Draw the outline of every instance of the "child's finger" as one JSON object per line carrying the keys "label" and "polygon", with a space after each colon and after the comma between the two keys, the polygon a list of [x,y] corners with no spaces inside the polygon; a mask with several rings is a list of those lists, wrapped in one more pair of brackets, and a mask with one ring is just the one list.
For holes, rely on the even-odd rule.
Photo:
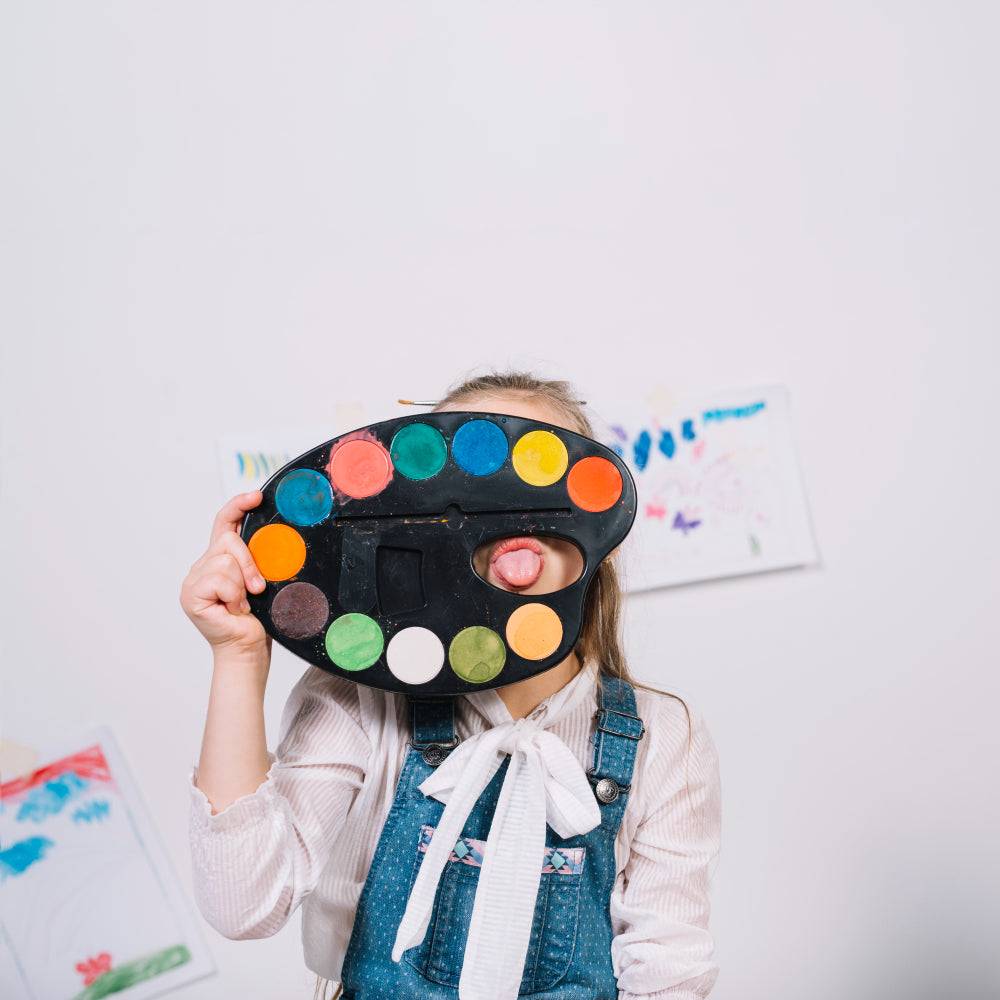
{"label": "child's finger", "polygon": [[226,553],[234,559],[240,570],[246,589],[257,594],[265,589],[266,583],[257,566],[246,544],[237,533],[226,532],[217,539],[210,552],[217,553]]}
{"label": "child's finger", "polygon": [[220,552],[206,559],[200,570],[201,575],[221,574],[225,576],[238,586],[242,592],[246,591],[242,569],[234,556],[227,552]]}
{"label": "child's finger", "polygon": [[262,493],[258,490],[235,496],[230,500],[219,510],[213,523],[210,539],[210,545],[214,543],[219,537],[228,532],[235,532],[240,524],[245,513],[259,505],[262,500]]}
{"label": "child's finger", "polygon": [[249,612],[249,606],[246,600],[242,581],[238,582],[223,572],[213,572],[202,575],[194,584],[192,589],[195,596],[208,604],[213,603],[223,603],[231,614],[240,615]]}

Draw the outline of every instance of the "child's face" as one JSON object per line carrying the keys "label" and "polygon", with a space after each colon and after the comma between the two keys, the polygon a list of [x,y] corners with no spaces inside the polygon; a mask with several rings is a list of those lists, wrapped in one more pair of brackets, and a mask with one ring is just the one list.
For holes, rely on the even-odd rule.
{"label": "child's face", "polygon": [[[528,594],[544,594],[556,592],[575,582],[583,574],[584,562],[582,554],[573,542],[545,535],[536,534],[496,539],[479,547],[473,555],[473,566],[478,575],[496,587],[512,592]],[[441,411],[471,410],[517,416],[542,421],[574,431],[559,413],[542,404],[513,396],[478,398],[474,401],[444,406]]]}

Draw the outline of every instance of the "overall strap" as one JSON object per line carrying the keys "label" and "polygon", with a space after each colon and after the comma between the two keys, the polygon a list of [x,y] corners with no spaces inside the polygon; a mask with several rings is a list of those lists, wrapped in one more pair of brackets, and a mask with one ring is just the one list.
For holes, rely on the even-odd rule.
{"label": "overall strap", "polygon": [[454,719],[454,697],[421,698],[410,695],[408,699],[412,730],[411,745],[420,751],[426,763],[435,766],[441,763],[458,743],[455,732]]}
{"label": "overall strap", "polygon": [[636,702],[633,688],[625,680],[601,673],[598,694],[598,709],[595,714],[596,728],[592,739],[594,744],[594,764],[588,775],[599,801],[606,804],[618,799],[619,793],[630,790],[638,742],[644,736],[645,726],[636,713]]}

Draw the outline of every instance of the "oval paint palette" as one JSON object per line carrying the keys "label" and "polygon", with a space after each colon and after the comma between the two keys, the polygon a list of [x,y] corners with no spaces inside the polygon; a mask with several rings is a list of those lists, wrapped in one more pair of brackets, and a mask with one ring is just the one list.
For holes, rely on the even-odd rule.
{"label": "oval paint palette", "polygon": [[[329,440],[287,464],[263,485],[263,503],[245,517],[241,533],[268,585],[261,595],[247,595],[253,612],[276,641],[317,667],[375,688],[449,696],[509,684],[549,669],[569,655],[580,636],[585,595],[601,561],[628,535],[637,511],[635,485],[626,465],[614,452],[590,438],[539,421],[492,413],[452,411],[389,419]],[[583,574],[563,590],[534,595],[496,587],[477,574],[472,557],[480,546],[511,536],[545,536],[573,542],[583,555]]]}

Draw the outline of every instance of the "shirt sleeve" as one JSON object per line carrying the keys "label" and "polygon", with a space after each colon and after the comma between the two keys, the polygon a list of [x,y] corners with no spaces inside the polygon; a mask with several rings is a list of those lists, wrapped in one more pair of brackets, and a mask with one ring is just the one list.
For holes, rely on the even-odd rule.
{"label": "shirt sleeve", "polygon": [[612,944],[612,960],[619,987],[619,1000],[693,1000],[709,996],[718,974],[709,926],[711,876],[720,850],[721,802],[717,751],[702,718],[678,699],[660,695],[652,725],[647,723],[648,752],[633,781],[643,782],[646,792],[642,816],[632,834],[627,863],[611,900],[611,913],[615,934]]}
{"label": "shirt sleeve", "polygon": [[209,799],[196,785],[197,765],[190,772],[189,833],[196,903],[207,922],[228,939],[264,938],[279,930],[316,883],[365,777],[371,746],[362,722],[356,684],[310,666],[293,688],[283,709],[277,751],[267,753],[272,765],[255,792],[244,795],[213,816]]}

